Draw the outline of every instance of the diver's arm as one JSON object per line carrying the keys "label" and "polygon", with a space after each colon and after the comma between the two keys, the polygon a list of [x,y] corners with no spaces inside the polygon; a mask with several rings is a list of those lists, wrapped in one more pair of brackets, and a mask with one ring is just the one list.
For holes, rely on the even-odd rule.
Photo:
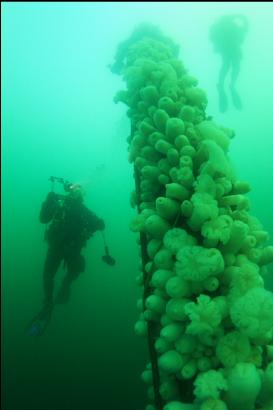
{"label": "diver's arm", "polygon": [[87,232],[90,236],[95,232],[99,230],[104,230],[105,228],[105,224],[103,220],[95,215],[95,214],[88,209],[87,208],[86,223],[86,230]]}
{"label": "diver's arm", "polygon": [[96,214],[91,213],[91,216],[89,224],[93,232],[100,230],[104,230],[105,228],[105,224],[103,220],[95,215]]}
{"label": "diver's arm", "polygon": [[53,217],[58,205],[58,202],[59,196],[53,192],[50,192],[47,196],[46,200],[42,203],[42,206],[40,212],[40,222],[45,224],[50,222]]}
{"label": "diver's arm", "polygon": [[105,228],[105,224],[103,220],[104,219],[98,218],[97,225],[97,230],[104,230]]}

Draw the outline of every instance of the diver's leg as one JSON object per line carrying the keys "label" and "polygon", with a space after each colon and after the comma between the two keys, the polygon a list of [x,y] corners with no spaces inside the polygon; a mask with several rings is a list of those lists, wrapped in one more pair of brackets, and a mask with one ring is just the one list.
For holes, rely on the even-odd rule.
{"label": "diver's leg", "polygon": [[232,100],[234,105],[238,110],[242,110],[242,104],[241,99],[237,91],[235,86],[239,75],[240,70],[240,66],[241,58],[239,55],[234,57],[232,60],[231,73],[231,79],[230,88]]}
{"label": "diver's leg", "polygon": [[29,336],[41,336],[44,332],[48,325],[50,321],[53,309],[53,297],[54,277],[57,271],[61,261],[62,257],[59,251],[55,249],[49,248],[47,252],[46,258],[44,266],[43,276],[44,294],[44,300],[42,308],[38,314],[31,321],[26,327],[26,331]]}
{"label": "diver's leg", "polygon": [[64,278],[59,292],[57,297],[56,302],[57,303],[63,304],[68,302],[70,298],[70,291],[71,285],[74,280],[78,278],[79,274],[84,271],[85,265],[85,261],[83,255],[81,255],[79,251],[75,253],[70,253],[65,260],[67,265],[67,272]]}
{"label": "diver's leg", "polygon": [[231,65],[231,61],[229,57],[225,55],[222,55],[222,65],[220,69],[219,76],[218,85],[224,87],[225,80]]}
{"label": "diver's leg", "polygon": [[226,111],[228,107],[228,102],[224,87],[226,77],[230,68],[230,63],[231,65],[230,59],[226,56],[222,55],[222,65],[219,73],[219,77],[217,86],[219,98],[219,109],[222,113]]}
{"label": "diver's leg", "polygon": [[43,276],[44,294],[44,306],[48,306],[52,305],[53,301],[54,279],[56,273],[60,265],[62,258],[61,252],[57,249],[55,249],[49,248],[47,254],[44,266]]}

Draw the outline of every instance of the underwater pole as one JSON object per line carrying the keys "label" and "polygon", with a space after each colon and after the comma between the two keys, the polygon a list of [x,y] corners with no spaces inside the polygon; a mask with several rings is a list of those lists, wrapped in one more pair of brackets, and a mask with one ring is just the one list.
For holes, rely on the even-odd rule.
{"label": "underwater pole", "polygon": [[[163,404],[162,399],[159,392],[160,384],[160,378],[157,359],[157,353],[155,349],[155,342],[158,332],[155,325],[154,321],[148,321],[147,326],[147,333],[149,354],[152,368],[153,384],[156,410],[163,410]],[[147,251],[147,235],[143,232],[139,232],[140,241],[141,259],[142,263],[143,285],[144,285],[142,302],[143,304],[143,312],[145,309],[145,302],[146,298],[150,295],[151,291],[149,283],[150,281],[151,272],[146,272],[145,266],[149,261],[149,257]],[[138,169],[134,165],[134,173],[137,211],[139,215],[141,211],[140,206],[140,175]],[[133,127],[131,123],[131,138],[133,135]]]}
{"label": "underwater pole", "polygon": [[[158,332],[156,328],[156,323],[152,321],[147,321],[147,329],[148,347],[152,370],[153,385],[154,391],[154,403],[156,407],[156,410],[163,410],[163,402],[159,391],[160,387],[160,378],[158,366],[158,362],[157,353],[155,347],[155,342]],[[151,272],[147,272],[145,266],[149,261],[149,257],[147,251],[147,237],[144,232],[140,232],[140,243],[142,264],[143,280],[144,289],[143,290],[143,312],[145,309],[145,301],[147,297],[151,294],[151,289],[149,284],[150,280]],[[141,211],[140,206],[140,177],[139,172],[135,166],[134,169],[135,189],[137,201],[137,209],[139,215]]]}
{"label": "underwater pole", "polygon": [[[157,410],[163,410],[163,404],[162,399],[159,392],[160,384],[160,379],[158,367],[157,357],[157,353],[155,349],[155,341],[158,334],[156,323],[152,321],[147,321],[147,333],[149,354],[152,368],[153,381],[155,404]],[[144,288],[143,291],[143,311],[145,308],[145,300],[151,293],[150,285],[149,284],[150,272],[146,272],[145,266],[149,261],[149,257],[147,251],[147,235],[143,232],[139,232],[140,240],[140,244],[142,265],[143,279]],[[139,198],[140,198],[139,194],[140,190],[139,188],[140,180],[138,171],[135,166],[134,171],[138,213],[140,213],[139,203],[140,204]]]}
{"label": "underwater pole", "polygon": [[265,289],[262,275],[266,265],[273,262],[273,246],[267,245],[268,235],[258,220],[249,213],[249,200],[245,195],[251,190],[247,182],[238,180],[229,159],[229,147],[234,131],[217,124],[206,113],[207,95],[198,85],[197,79],[190,75],[179,59],[176,44],[155,26],[143,23],[133,31],[130,37],[119,45],[111,71],[122,76],[127,88],[118,92],[113,101],[123,103],[128,107],[127,114],[131,123],[131,134],[128,138],[129,161],[134,167],[135,188],[133,206],[137,205],[137,214],[130,224],[131,230],[140,234],[143,279],[139,281],[143,298],[140,304],[141,311],[135,329],[137,334],[148,338],[150,361],[142,378],[149,386],[147,391],[149,403],[145,410],[176,410],[247,409],[268,410],[273,408],[273,293]]}
{"label": "underwater pole", "polygon": [[[151,363],[153,379],[154,396],[155,396],[154,402],[157,410],[162,410],[164,402],[160,394],[160,375],[158,365],[158,358],[155,346],[155,342],[160,330],[154,321],[147,321],[147,333],[149,354]],[[140,232],[140,242],[142,266],[143,278],[143,283],[144,287],[143,292],[143,312],[145,309],[145,302],[148,296],[152,294],[152,289],[150,285],[150,281],[153,273],[155,270],[155,266],[153,262],[148,273],[145,266],[150,260],[147,251],[147,245],[148,243],[147,236],[144,232]],[[136,203],[138,214],[141,212],[140,205],[140,173],[135,165],[134,168],[135,189],[136,195]],[[179,209],[172,227],[174,228],[178,223],[181,216],[180,210]],[[186,402],[188,394],[187,383],[185,383],[183,396]],[[156,250],[158,251],[163,247],[162,241]],[[133,136],[133,130],[130,135]],[[189,401],[193,398],[191,396]]]}

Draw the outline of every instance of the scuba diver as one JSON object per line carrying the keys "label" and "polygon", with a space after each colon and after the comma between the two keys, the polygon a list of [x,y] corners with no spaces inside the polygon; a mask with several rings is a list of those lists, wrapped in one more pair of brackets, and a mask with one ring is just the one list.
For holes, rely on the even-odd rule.
{"label": "scuba diver", "polygon": [[223,16],[213,24],[210,30],[210,39],[214,46],[214,50],[222,56],[222,65],[220,69],[218,82],[217,86],[219,95],[219,106],[220,112],[224,113],[228,107],[228,100],[225,92],[224,85],[226,77],[229,71],[231,79],[230,86],[231,98],[236,109],[241,110],[242,106],[241,98],[236,90],[235,86],[240,70],[240,66],[242,55],[241,46],[248,30],[248,23],[245,16],[234,14],[235,15],[227,15]]}
{"label": "scuba diver", "polygon": [[[39,313],[30,323],[27,327],[27,331],[29,335],[35,336],[42,335],[50,320],[54,305],[68,302],[70,295],[70,290],[72,282],[85,270],[85,259],[81,253],[82,249],[93,234],[97,231],[101,231],[104,242],[105,255],[101,259],[106,263],[110,265],[114,265],[115,261],[109,254],[108,248],[102,231],[105,229],[104,221],[98,217],[83,204],[83,190],[81,186],[77,184],[72,184],[60,178],[54,177],[49,178],[54,185],[55,181],[62,183],[66,194],[62,195],[56,193],[52,190],[47,196],[41,207],[40,216],[40,222],[44,224],[48,224],[45,235],[45,239],[48,244],[48,249],[44,265],[43,276],[44,300],[42,309]],[[66,269],[66,274],[64,278],[59,292],[53,303],[54,278],[62,261]]]}

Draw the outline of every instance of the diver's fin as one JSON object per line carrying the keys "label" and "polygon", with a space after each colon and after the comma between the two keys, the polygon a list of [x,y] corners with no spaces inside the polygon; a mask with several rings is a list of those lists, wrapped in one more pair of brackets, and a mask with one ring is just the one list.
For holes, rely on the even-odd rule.
{"label": "diver's fin", "polygon": [[26,331],[27,335],[35,337],[41,336],[45,331],[50,321],[53,308],[53,304],[52,306],[44,308],[32,319],[28,325],[27,324]]}
{"label": "diver's fin", "polygon": [[227,96],[223,87],[218,85],[217,88],[218,88],[219,100],[219,109],[221,113],[223,113],[227,111],[228,105],[228,101]]}
{"label": "diver's fin", "polygon": [[234,107],[238,110],[242,110],[242,103],[241,99],[239,95],[233,86],[231,86],[230,89],[232,99]]}

